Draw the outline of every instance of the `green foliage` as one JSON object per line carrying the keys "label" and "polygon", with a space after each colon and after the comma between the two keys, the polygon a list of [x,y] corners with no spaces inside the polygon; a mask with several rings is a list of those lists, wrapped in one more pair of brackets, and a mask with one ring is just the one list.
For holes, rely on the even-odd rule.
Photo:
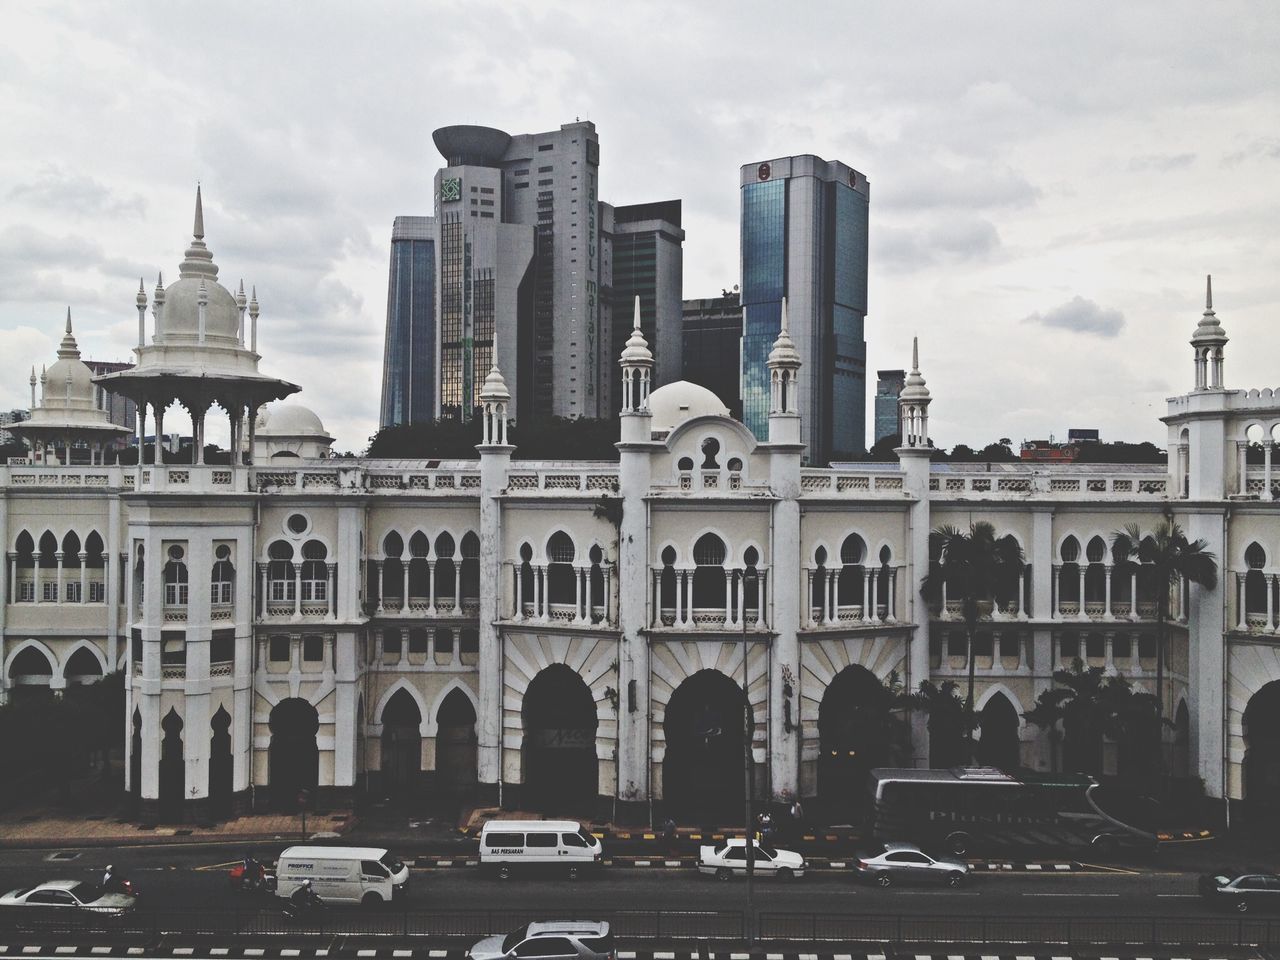
{"label": "green foliage", "polygon": [[[512,458],[518,460],[618,460],[618,453],[614,445],[619,440],[619,424],[616,419],[566,418],[531,418],[522,424],[509,423],[508,439],[516,448]],[[476,447],[482,442],[483,421],[477,417],[465,422],[455,418],[445,418],[430,422],[385,427],[370,439],[367,457],[379,459],[477,459]]]}
{"label": "green foliage", "polygon": [[866,459],[873,462],[891,462],[895,463],[899,460],[895,450],[902,445],[901,434],[894,433],[875,442],[869,451]]}
{"label": "green foliage", "polygon": [[968,709],[966,702],[960,695],[958,685],[952,680],[945,680],[937,686],[931,680],[922,680],[916,692],[909,696],[912,708],[924,711],[928,716],[928,728],[930,736],[930,765],[936,767],[949,767],[964,763],[970,758],[966,742],[978,724],[977,715]]}
{"label": "green foliage", "polygon": [[1119,441],[1110,443],[1092,442],[1078,444],[1077,463],[1134,463],[1163,464],[1167,463],[1167,453],[1149,442],[1133,443]]}

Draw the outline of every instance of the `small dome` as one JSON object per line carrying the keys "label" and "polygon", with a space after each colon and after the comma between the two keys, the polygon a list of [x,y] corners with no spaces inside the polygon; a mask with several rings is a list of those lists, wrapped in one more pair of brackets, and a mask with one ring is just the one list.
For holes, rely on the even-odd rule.
{"label": "small dome", "polygon": [[[183,277],[165,289],[162,329],[164,336],[177,335],[188,335],[194,338],[199,335],[199,290],[202,277]],[[205,333],[207,339],[218,338],[238,342],[239,332],[239,311],[235,296],[218,282],[204,279],[208,301],[206,308]]]}
{"label": "small dome", "polygon": [[298,403],[281,402],[270,405],[259,412],[255,428],[258,436],[318,437],[329,437],[321,420],[312,410]]}
{"label": "small dome", "polygon": [[652,392],[649,397],[649,408],[651,416],[651,428],[653,432],[668,433],[684,421],[703,416],[731,416],[727,407],[710,389],[684,380],[665,385]]}
{"label": "small dome", "polygon": [[[92,370],[80,359],[80,352],[72,330],[71,312],[68,307],[64,334],[57,353],[58,359],[44,373],[44,398],[50,405],[65,406],[67,399],[73,402],[80,401],[96,407]],[[68,377],[71,382],[68,392]]]}

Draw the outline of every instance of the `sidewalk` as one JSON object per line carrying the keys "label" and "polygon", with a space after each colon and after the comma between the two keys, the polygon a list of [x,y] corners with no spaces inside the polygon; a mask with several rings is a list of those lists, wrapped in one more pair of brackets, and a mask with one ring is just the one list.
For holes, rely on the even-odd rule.
{"label": "sidewalk", "polygon": [[[143,827],[127,819],[98,814],[77,816],[59,813],[49,815],[13,814],[0,817],[0,848],[36,848],[134,845],[138,844],[235,842],[279,839],[293,841],[302,839],[301,819],[297,815],[275,814],[254,814],[217,824],[204,826],[178,824]],[[309,815],[307,819],[307,835],[314,836],[318,833],[345,835],[358,823],[351,811],[335,811],[330,813]]]}

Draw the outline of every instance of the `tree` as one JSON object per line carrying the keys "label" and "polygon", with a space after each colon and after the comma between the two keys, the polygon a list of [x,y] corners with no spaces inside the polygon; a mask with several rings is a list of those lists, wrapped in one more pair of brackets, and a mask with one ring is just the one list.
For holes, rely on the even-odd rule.
{"label": "tree", "polygon": [[900,434],[895,432],[876,441],[868,453],[867,460],[874,462],[897,462],[898,458],[895,450],[902,445],[902,439]]}
{"label": "tree", "polygon": [[985,520],[970,524],[968,533],[950,525],[939,526],[929,534],[930,556],[936,558],[922,584],[921,591],[931,603],[940,600],[945,586],[949,598],[960,599],[967,640],[968,685],[965,709],[970,716],[966,736],[971,750],[972,745],[975,674],[973,643],[982,605],[986,604],[988,615],[1002,579],[1012,571],[1021,571],[1024,563],[1023,551],[1013,536],[996,537],[994,526]]}
{"label": "tree", "polygon": [[965,740],[972,735],[972,725],[976,725],[977,718],[975,713],[967,709],[958,692],[958,685],[952,680],[946,680],[937,685],[927,679],[921,681],[916,692],[910,695],[910,705],[925,712],[928,717],[928,728],[930,736],[930,765],[934,767],[950,767],[965,762]]}
{"label": "tree", "polygon": [[1217,558],[1207,550],[1207,542],[1203,540],[1189,542],[1182,528],[1169,517],[1158,523],[1152,531],[1144,533],[1137,523],[1128,524],[1112,535],[1112,555],[1121,562],[1135,557],[1156,587],[1157,648],[1156,655],[1157,674],[1156,678],[1157,724],[1164,718],[1164,668],[1167,640],[1167,627],[1171,591],[1184,580],[1213,590],[1217,583]]}

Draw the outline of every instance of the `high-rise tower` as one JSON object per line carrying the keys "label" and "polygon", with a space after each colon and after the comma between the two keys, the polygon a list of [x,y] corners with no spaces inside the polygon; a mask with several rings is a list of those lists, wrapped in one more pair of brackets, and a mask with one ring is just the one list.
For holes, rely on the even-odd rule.
{"label": "high-rise tower", "polygon": [[436,330],[435,317],[436,259],[436,221],[430,217],[403,216],[395,218],[392,234],[380,423],[383,427],[429,420],[433,418],[436,387]]}
{"label": "high-rise tower", "polygon": [[779,333],[783,298],[788,302],[791,335],[808,373],[801,383],[799,401],[808,461],[819,464],[864,453],[866,428],[866,348],[864,333],[867,299],[869,182],[864,175],[837,161],[828,162],[811,154],[747,164],[741,168],[741,244],[744,329],[742,356],[743,422],[760,438],[767,436],[769,404],[767,358]]}

